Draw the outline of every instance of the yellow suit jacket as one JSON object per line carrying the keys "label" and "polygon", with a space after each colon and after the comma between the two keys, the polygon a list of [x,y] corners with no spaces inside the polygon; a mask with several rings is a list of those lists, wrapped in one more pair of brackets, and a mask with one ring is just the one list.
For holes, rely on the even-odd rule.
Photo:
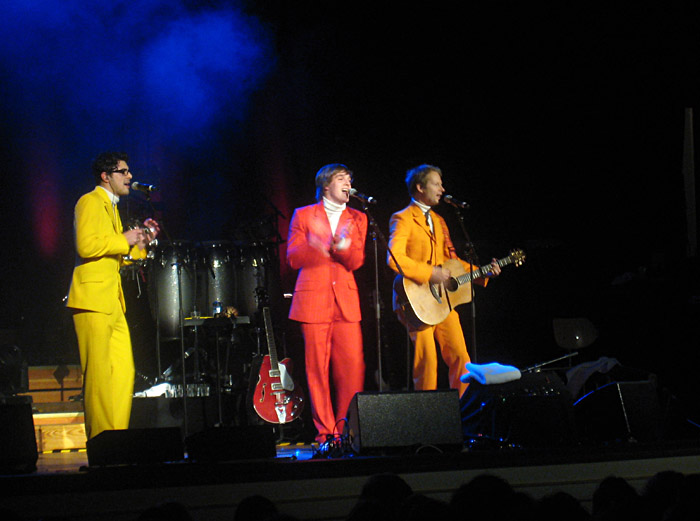
{"label": "yellow suit jacket", "polygon": [[[422,284],[429,281],[434,266],[443,264],[445,260],[457,257],[443,218],[435,212],[431,212],[435,233],[431,233],[430,228],[422,211],[415,203],[392,215],[390,222],[390,242],[389,246],[407,278]],[[390,267],[398,272],[396,265],[390,255],[387,260]],[[466,270],[469,266],[463,262]]]}
{"label": "yellow suit jacket", "polygon": [[[420,284],[424,284],[429,281],[434,266],[443,264],[447,259],[458,259],[444,218],[435,212],[431,212],[435,233],[433,234],[421,209],[413,203],[392,215],[390,222],[390,236],[389,247],[402,269],[406,277]],[[396,264],[389,254],[387,260],[388,264],[393,270],[398,272]],[[470,265],[461,259],[459,259],[467,272],[471,269]],[[477,279],[476,283],[485,285],[487,279]]]}
{"label": "yellow suit jacket", "polygon": [[77,255],[67,302],[67,307],[110,314],[116,310],[117,300],[125,312],[125,303],[121,285],[120,268],[124,262],[123,257],[129,254],[136,259],[146,257],[147,251],[136,246],[130,247],[124,235],[118,210],[113,206],[106,191],[98,186],[92,191],[82,196],[76,204],[74,226]]}

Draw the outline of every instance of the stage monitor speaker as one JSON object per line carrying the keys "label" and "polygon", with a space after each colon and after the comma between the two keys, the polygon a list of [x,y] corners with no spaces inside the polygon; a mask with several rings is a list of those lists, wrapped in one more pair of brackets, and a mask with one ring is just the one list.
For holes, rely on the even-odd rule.
{"label": "stage monitor speaker", "polygon": [[208,462],[229,461],[247,459],[272,458],[276,457],[276,443],[274,431],[270,424],[262,425],[227,427],[214,427],[188,436],[185,442],[189,459],[200,462]]}
{"label": "stage monitor speaker", "polygon": [[462,426],[465,438],[477,448],[481,445],[485,448],[507,445],[531,448],[560,447],[576,444],[572,399],[570,394],[556,373],[544,371],[533,373],[523,373],[520,379],[502,384],[482,385],[478,383],[471,383],[461,398]]}
{"label": "stage monitor speaker", "polygon": [[414,450],[422,446],[434,446],[444,450],[461,450],[463,443],[460,423],[458,390],[442,391],[388,392],[361,392],[355,394],[348,409],[346,431],[350,438],[353,449],[360,454],[375,453],[389,453]]}
{"label": "stage monitor speaker", "polygon": [[168,427],[166,428],[115,430],[107,430],[88,440],[86,446],[89,466],[101,466],[139,464],[150,464],[184,460],[184,449],[181,431],[179,427]]}
{"label": "stage monitor speaker", "polygon": [[32,398],[27,396],[12,396],[4,397],[0,396],[0,473],[27,473],[35,471],[38,454],[32,412]]}
{"label": "stage monitor speaker", "polygon": [[656,388],[653,383],[648,381],[613,382],[605,385],[580,398],[574,405],[576,420],[579,431],[585,440],[599,442],[624,441],[654,441],[660,439],[662,430],[661,419],[661,409]]}

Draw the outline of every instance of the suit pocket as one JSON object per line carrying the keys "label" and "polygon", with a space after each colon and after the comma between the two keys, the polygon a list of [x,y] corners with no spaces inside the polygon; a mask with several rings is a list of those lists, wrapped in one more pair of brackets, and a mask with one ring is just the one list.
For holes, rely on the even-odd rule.
{"label": "suit pocket", "polygon": [[102,283],[104,282],[104,277],[100,277],[96,275],[86,275],[88,276],[84,276],[80,277],[80,282],[81,284]]}
{"label": "suit pocket", "polygon": [[301,281],[296,284],[295,288],[295,292],[302,291],[309,291],[318,290],[320,285],[316,282],[312,281]]}

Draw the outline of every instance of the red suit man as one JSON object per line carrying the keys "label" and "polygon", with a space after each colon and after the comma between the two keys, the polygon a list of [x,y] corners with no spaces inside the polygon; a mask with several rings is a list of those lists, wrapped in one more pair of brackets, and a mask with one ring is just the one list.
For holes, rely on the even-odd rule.
{"label": "red suit man", "polygon": [[347,207],[353,174],[345,165],[331,164],[321,168],[316,175],[317,197],[318,203],[296,209],[290,225],[287,247],[287,260],[292,269],[299,269],[289,318],[300,322],[305,344],[305,363],[313,420],[318,432],[317,439],[321,444],[344,427],[339,424],[345,416],[352,397],[363,390],[365,367],[364,363],[359,294],[353,272],[363,265],[367,222],[365,213]]}

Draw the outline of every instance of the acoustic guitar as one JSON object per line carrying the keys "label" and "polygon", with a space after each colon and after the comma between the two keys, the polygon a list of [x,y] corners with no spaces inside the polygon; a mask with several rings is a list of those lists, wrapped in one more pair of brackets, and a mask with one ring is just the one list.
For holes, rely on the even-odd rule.
{"label": "acoustic guitar", "polygon": [[[472,297],[471,282],[488,275],[492,269],[491,264],[479,267],[467,272],[461,262],[457,259],[449,259],[441,265],[449,270],[452,276],[445,283],[437,284],[426,283],[420,284],[398,275],[394,282],[394,289],[396,293],[398,306],[397,312],[400,322],[411,329],[421,330],[444,321],[452,310],[458,305],[470,302]],[[516,266],[523,265],[525,258],[525,254],[521,249],[511,251],[510,255],[497,261],[500,267],[512,264]]]}
{"label": "acoustic guitar", "polygon": [[271,322],[271,316],[269,307],[263,307],[264,322],[269,354],[264,356],[260,368],[258,381],[256,385],[253,397],[253,407],[257,414],[265,421],[269,423],[280,424],[290,423],[302,413],[304,406],[303,390],[295,383],[292,377],[293,363],[288,357],[278,362],[276,347]]}

